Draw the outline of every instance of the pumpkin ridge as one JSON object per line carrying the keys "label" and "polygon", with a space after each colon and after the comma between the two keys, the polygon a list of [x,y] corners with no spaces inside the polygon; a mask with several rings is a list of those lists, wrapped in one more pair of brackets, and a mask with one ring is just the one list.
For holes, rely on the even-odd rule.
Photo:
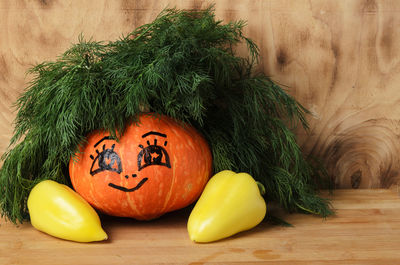
{"label": "pumpkin ridge", "polygon": [[172,192],[174,187],[174,183],[176,183],[175,178],[176,180],[176,169],[175,171],[176,165],[176,160],[174,155],[172,170],[172,174],[171,185],[169,190],[167,194],[167,196],[164,202],[162,209],[163,212],[167,212],[168,211],[167,207],[170,203]]}
{"label": "pumpkin ridge", "polygon": [[100,203],[96,200],[96,196],[94,194],[95,190],[96,191],[93,187],[94,183],[93,185],[93,182],[90,182],[90,184],[91,188],[89,193],[90,197],[90,199],[89,203],[92,205],[97,205]]}
{"label": "pumpkin ridge", "polygon": [[127,199],[128,204],[133,211],[139,215],[138,219],[143,216],[136,206],[136,197],[128,195],[130,194],[128,193],[125,194],[125,195]]}

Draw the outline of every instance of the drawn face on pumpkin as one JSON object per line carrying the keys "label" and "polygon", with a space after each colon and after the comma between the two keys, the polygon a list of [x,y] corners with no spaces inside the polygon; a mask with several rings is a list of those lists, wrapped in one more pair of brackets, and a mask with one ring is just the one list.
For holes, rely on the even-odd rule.
{"label": "drawn face on pumpkin", "polygon": [[168,117],[144,113],[138,116],[138,122],[127,124],[122,135],[116,142],[107,131],[102,130],[89,133],[85,142],[81,145],[75,157],[71,157],[69,165],[69,171],[71,182],[76,192],[96,209],[106,214],[115,216],[130,217],[141,220],[149,220],[158,217],[167,212],[183,208],[194,202],[200,195],[212,172],[212,156],[207,141],[190,125],[181,126],[182,124]]}
{"label": "drawn face on pumpkin", "polygon": [[[91,176],[95,176],[99,173],[106,171],[115,172],[119,174],[124,174],[125,179],[133,178],[137,178],[137,173],[138,172],[147,167],[156,165],[171,168],[169,156],[164,146],[167,146],[167,135],[159,132],[150,131],[142,135],[142,139],[146,142],[146,146],[139,144],[138,147],[142,150],[137,154],[137,172],[128,172],[124,172],[123,162],[116,148],[117,143],[115,139],[110,136],[105,136],[93,146],[96,150],[96,155],[90,155],[90,157],[93,161],[90,171]],[[148,177],[144,177],[133,187],[125,187],[117,185],[111,182],[107,184],[112,188],[125,192],[132,192],[137,190],[143,186],[148,179]],[[156,136],[152,143],[147,138],[150,136]],[[164,141],[163,146],[157,144],[160,138]]]}

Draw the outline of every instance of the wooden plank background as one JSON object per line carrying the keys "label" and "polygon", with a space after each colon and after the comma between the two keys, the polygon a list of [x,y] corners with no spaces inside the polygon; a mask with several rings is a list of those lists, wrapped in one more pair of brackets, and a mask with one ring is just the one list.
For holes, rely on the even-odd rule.
{"label": "wooden plank background", "polygon": [[[313,113],[308,117],[310,131],[297,130],[297,136],[305,154],[310,154],[323,160],[330,174],[335,177],[337,188],[383,188],[396,187],[400,181],[400,139],[400,45],[396,45],[400,39],[400,1],[391,0],[351,0],[345,1],[323,0],[217,0],[215,4],[217,18],[227,21],[242,19],[248,22],[245,33],[259,45],[261,55],[260,68],[274,80],[286,87],[293,96]],[[159,12],[167,6],[188,9],[196,9],[208,6],[213,1],[179,0],[85,0],[0,0],[0,152],[6,149],[13,130],[12,124],[15,114],[12,105],[26,86],[31,77],[25,74],[30,67],[45,60],[53,60],[78,39],[79,33],[95,40],[114,40],[138,26],[153,20]]]}

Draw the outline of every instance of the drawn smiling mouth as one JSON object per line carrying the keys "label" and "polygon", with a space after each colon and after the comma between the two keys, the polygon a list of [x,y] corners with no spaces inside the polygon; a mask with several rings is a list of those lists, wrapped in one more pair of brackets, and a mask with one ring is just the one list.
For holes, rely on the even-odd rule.
{"label": "drawn smiling mouth", "polygon": [[109,183],[108,185],[113,188],[126,192],[131,192],[135,191],[141,187],[148,179],[149,178],[144,178],[134,187],[129,189],[125,187],[119,186],[112,183]]}

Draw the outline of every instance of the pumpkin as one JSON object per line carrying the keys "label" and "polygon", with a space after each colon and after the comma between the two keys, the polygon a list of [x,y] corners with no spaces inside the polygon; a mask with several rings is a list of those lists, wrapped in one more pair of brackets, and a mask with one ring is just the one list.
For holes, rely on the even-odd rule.
{"label": "pumpkin", "polygon": [[164,115],[143,114],[139,115],[139,122],[128,125],[123,135],[117,140],[105,131],[96,131],[87,136],[87,140],[74,157],[70,159],[69,170],[71,182],[76,191],[95,208],[109,215],[124,217],[130,217],[140,220],[148,220],[156,218],[168,212],[186,207],[199,197],[212,173],[212,156],[207,142],[194,128],[188,125],[183,125]]}

